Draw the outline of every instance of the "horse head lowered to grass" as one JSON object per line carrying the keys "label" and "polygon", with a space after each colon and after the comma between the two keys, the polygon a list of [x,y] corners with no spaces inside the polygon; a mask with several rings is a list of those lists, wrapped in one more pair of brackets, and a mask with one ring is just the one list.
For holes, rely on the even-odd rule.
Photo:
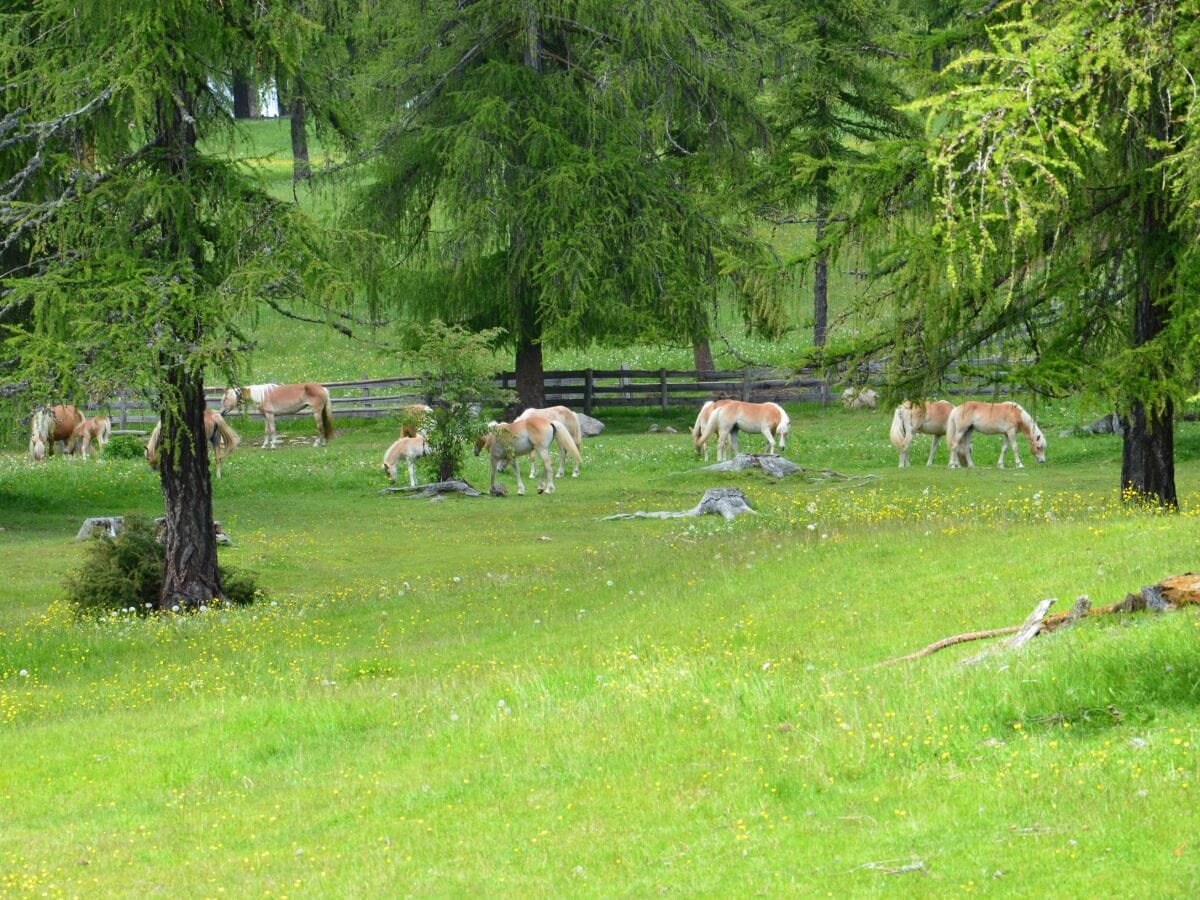
{"label": "horse head lowered to grass", "polygon": [[1046,440],[1036,422],[1020,405],[1011,401],[996,403],[968,401],[953,409],[947,420],[946,434],[950,449],[950,468],[961,466],[974,467],[971,449],[973,433],[1004,435],[997,467],[1004,468],[1005,451],[1011,447],[1016,467],[1023,467],[1017,448],[1016,435],[1019,431],[1027,438],[1031,452],[1039,463],[1045,463]]}
{"label": "horse head lowered to grass", "polygon": [[499,493],[495,479],[499,466],[503,463],[511,464],[518,486],[518,495],[525,493],[519,465],[515,461],[518,456],[535,453],[542,464],[544,478],[538,482],[538,493],[552,493],[554,489],[553,474],[549,453],[550,444],[557,439],[560,446],[578,462],[580,458],[579,451],[565,425],[536,416],[510,423],[491,423],[488,432],[477,438],[474,451],[476,457],[486,448],[489,454],[490,470],[490,486],[492,493]]}

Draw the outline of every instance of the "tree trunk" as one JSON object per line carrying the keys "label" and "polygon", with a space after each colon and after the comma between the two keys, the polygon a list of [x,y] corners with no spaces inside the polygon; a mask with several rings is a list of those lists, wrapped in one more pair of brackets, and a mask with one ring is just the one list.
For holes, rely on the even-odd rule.
{"label": "tree trunk", "polygon": [[518,339],[515,356],[515,375],[518,404],[525,408],[545,408],[546,402],[543,356],[540,340],[535,341],[522,335]]}
{"label": "tree trunk", "polygon": [[832,206],[826,173],[823,169],[817,176],[815,223],[815,241],[818,248],[818,253],[814,265],[814,283],[813,306],[814,315],[813,334],[813,342],[815,347],[824,347],[827,339],[828,309],[828,268],[829,254],[823,243],[829,214]]}
{"label": "tree trunk", "polygon": [[693,346],[694,366],[697,371],[714,371],[715,369],[713,357],[709,340],[706,336],[702,336],[693,338]]}
{"label": "tree trunk", "polygon": [[178,367],[172,367],[167,376],[171,389],[179,391],[181,409],[161,409],[163,425],[162,485],[166,523],[165,544],[165,576],[160,609],[193,609],[223,595],[218,567],[206,442],[204,438],[203,416],[205,405],[202,381],[199,377],[186,374]]}
{"label": "tree trunk", "polygon": [[[165,518],[165,576],[159,609],[194,608],[222,593],[217,561],[210,482],[203,422],[205,403],[202,374],[188,371],[182,360],[182,348],[198,344],[202,336],[196,317],[178,309],[162,325],[170,330],[170,340],[159,358],[164,380],[162,409],[163,439],[161,470]],[[193,117],[180,108],[193,98],[188,85],[182,84],[177,95],[182,101],[160,103],[158,117],[159,133],[164,149],[166,174],[181,182],[190,178],[190,164],[197,144]],[[195,211],[185,207],[164,209],[160,223],[165,256],[174,261],[199,263],[203,253],[196,240],[197,225],[187,220]]]}
{"label": "tree trunk", "polygon": [[295,90],[290,99],[291,112],[290,117],[290,128],[293,159],[293,183],[309,179],[311,172],[307,139],[305,106],[303,98],[302,84],[298,78],[295,84]]}
{"label": "tree trunk", "polygon": [[245,74],[235,72],[232,85],[234,118],[239,119],[249,119],[255,115],[257,106],[254,87]]}
{"label": "tree trunk", "polygon": [[[1133,345],[1141,346],[1152,340],[1165,329],[1170,313],[1164,297],[1174,276],[1176,263],[1167,194],[1159,188],[1161,149],[1147,150],[1141,162],[1143,174],[1141,220],[1137,250],[1137,296],[1134,314]],[[1128,498],[1152,498],[1160,505],[1173,509],[1178,505],[1174,473],[1173,404],[1169,398],[1160,405],[1148,404],[1146,397],[1133,397],[1124,424],[1122,471],[1122,496]],[[1155,78],[1147,128],[1156,138],[1166,141],[1167,113]],[[1172,368],[1171,359],[1163,359],[1163,367]]]}

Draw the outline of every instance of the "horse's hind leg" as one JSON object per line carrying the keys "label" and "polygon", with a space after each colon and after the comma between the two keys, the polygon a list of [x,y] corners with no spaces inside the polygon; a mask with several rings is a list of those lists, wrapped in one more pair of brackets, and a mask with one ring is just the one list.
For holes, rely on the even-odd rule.
{"label": "horse's hind leg", "polygon": [[273,446],[272,441],[274,433],[274,414],[263,410],[264,422],[264,439],[260,449],[268,449],[269,446]]}
{"label": "horse's hind leg", "polygon": [[[935,434],[932,437],[931,448],[927,462],[927,466],[931,466],[934,461],[936,450],[940,437],[939,435]],[[908,465],[908,446],[906,445],[903,452],[904,454],[905,465]]]}

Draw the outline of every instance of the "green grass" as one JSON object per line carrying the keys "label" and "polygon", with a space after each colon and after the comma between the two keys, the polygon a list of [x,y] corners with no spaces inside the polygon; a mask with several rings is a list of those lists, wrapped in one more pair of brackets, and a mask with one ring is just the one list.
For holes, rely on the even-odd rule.
{"label": "green grass", "polygon": [[[790,459],[860,477],[848,482],[699,473],[686,436],[644,433],[651,420],[687,427],[689,413],[608,415],[609,431],[584,445],[585,472],[552,495],[430,502],[380,495],[379,459],[394,430],[386,423],[342,422],[331,446],[257,450],[253,423],[234,421],[247,439],[215,486],[215,511],[237,543],[221,559],[258,573],[270,597],[251,608],[148,620],[75,621],[57,600],[60,577],[82,556],[72,537],[83,516],[162,508],[154,476],[137,460],[27,466],[17,454],[0,459],[0,799],[0,893],[378,896],[388,894],[810,894],[1195,895],[1200,883],[1196,705],[1200,702],[1200,623],[1193,612],[1085,624],[967,668],[957,663],[984,648],[974,643],[899,667],[869,668],[948,634],[1019,622],[1042,596],[1108,602],[1166,575],[1196,569],[1200,427],[1181,423],[1178,439],[1183,516],[1158,516],[1116,502],[1120,447],[1113,437],[1056,437],[1080,411],[1046,407],[1038,416],[1050,439],[1049,464],[1017,470],[896,469],[883,414],[796,407]],[[601,521],[610,512],[689,508],[708,485],[740,485],[759,513],[736,520]],[[976,460],[994,460],[996,439],[978,439]],[[282,422],[290,436],[311,436],[310,420]],[[470,459],[469,478],[486,483],[482,460]],[[926,871],[885,874],[920,860]]]}

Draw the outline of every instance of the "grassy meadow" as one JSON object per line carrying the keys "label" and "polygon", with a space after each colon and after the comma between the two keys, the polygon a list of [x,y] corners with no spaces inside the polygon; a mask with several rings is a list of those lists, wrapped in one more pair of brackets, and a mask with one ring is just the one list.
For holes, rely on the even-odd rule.
{"label": "grassy meadow", "polygon": [[[692,414],[611,413],[605,434],[585,442],[582,477],[561,479],[554,495],[425,501],[383,494],[379,461],[396,424],[342,421],[331,445],[258,450],[256,422],[232,420],[246,440],[215,483],[215,511],[237,546],[221,550],[223,563],[257,573],[267,595],[253,606],[177,617],[80,620],[62,603],[60,581],[83,555],[73,536],[84,516],[162,510],[155,475],[138,459],[28,465],[17,451],[0,457],[0,894],[20,896],[258,896],[779,894],[800,895],[1195,896],[1200,889],[1199,778],[1200,622],[1193,612],[1089,622],[963,667],[988,645],[976,642],[891,668],[872,667],[950,634],[1019,623],[1042,597],[1109,602],[1165,576],[1195,569],[1200,532],[1200,426],[1181,422],[1177,439],[1182,515],[1162,516],[1118,502],[1119,439],[1060,435],[1087,411],[1045,406],[1036,413],[1049,438],[1048,465],[997,471],[998,439],[976,439],[976,471],[896,467],[885,413],[794,406],[789,459],[850,478],[785,479],[700,472],[685,432]],[[688,508],[716,485],[741,486],[758,513],[729,523],[716,519],[600,521],[613,512]],[[280,421],[290,438],[311,438],[311,418]],[[484,460],[469,460],[469,480],[486,487]],[[650,422],[675,425],[679,435],[646,433]]]}

